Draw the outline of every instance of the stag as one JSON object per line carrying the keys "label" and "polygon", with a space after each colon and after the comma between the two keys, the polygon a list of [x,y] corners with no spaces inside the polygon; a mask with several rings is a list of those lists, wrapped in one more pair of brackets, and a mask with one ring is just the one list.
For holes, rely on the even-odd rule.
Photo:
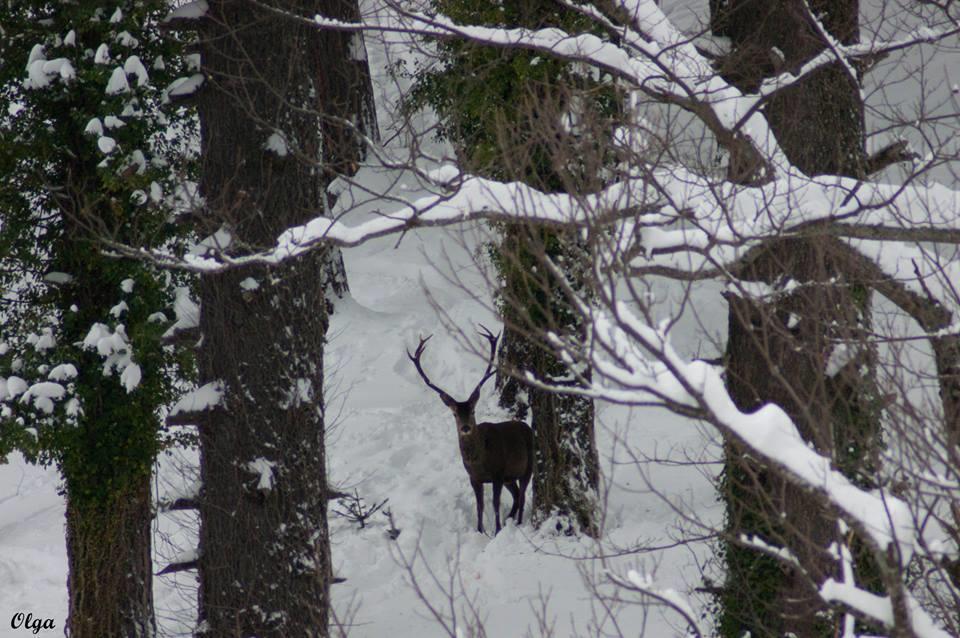
{"label": "stag", "polygon": [[504,485],[513,497],[513,505],[507,517],[513,517],[517,524],[522,523],[525,495],[533,470],[533,433],[529,426],[520,421],[489,422],[477,423],[474,411],[483,385],[495,373],[494,362],[499,335],[495,336],[481,324],[479,333],[489,342],[490,352],[485,373],[466,401],[457,401],[430,381],[421,365],[421,357],[431,336],[422,339],[414,353],[406,352],[426,385],[437,393],[443,402],[453,413],[457,428],[461,457],[475,495],[478,531],[484,534],[483,517],[483,485],[491,482],[493,489],[493,503],[497,533],[501,530],[500,498]]}

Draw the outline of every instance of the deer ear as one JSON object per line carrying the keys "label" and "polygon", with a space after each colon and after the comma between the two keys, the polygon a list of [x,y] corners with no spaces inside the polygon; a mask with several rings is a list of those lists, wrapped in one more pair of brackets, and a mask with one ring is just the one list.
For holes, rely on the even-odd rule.
{"label": "deer ear", "polygon": [[444,394],[443,393],[440,397],[442,401],[448,408],[455,409],[457,405],[455,401],[450,397]]}

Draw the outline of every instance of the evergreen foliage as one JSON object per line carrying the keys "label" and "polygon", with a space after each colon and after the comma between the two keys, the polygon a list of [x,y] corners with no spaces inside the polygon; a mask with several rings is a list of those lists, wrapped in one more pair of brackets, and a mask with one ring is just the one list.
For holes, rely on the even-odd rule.
{"label": "evergreen foliage", "polygon": [[[189,366],[160,339],[169,326],[177,276],[154,271],[148,264],[111,257],[103,239],[150,247],[165,246],[178,235],[174,211],[186,205],[182,180],[190,164],[182,133],[189,127],[189,111],[171,102],[165,89],[179,76],[191,73],[177,43],[161,36],[158,26],[170,9],[165,1],[107,3],[18,2],[8,5],[0,21],[0,94],[8,108],[0,117],[0,239],[3,335],[0,347],[0,456],[17,449],[29,460],[59,467],[68,504],[68,554],[70,558],[71,635],[117,635],[152,628],[149,587],[150,472],[163,441],[157,410],[173,398],[173,376],[186,374]],[[116,596],[134,595],[141,600],[105,604],[112,578],[126,577],[140,592],[114,590]],[[111,558],[109,546],[93,551],[94,541],[127,544],[137,566],[122,564],[125,558]],[[103,593],[88,591],[98,579]]]}
{"label": "evergreen foliage", "polygon": [[[168,326],[173,291],[176,279],[143,263],[117,259],[100,243],[102,238],[155,248],[177,235],[172,210],[183,205],[184,143],[169,132],[185,125],[186,110],[171,103],[164,89],[186,70],[176,44],[160,36],[157,26],[168,10],[166,2],[121,2],[108,8],[84,4],[35,2],[14,4],[4,15],[0,71],[0,91],[9,107],[0,121],[0,166],[7,179],[0,186],[0,283],[4,292],[4,376],[23,379],[28,385],[46,381],[58,364],[74,366],[77,375],[65,378],[64,394],[51,404],[17,397],[7,386],[0,451],[20,450],[33,460],[61,465],[69,476],[79,478],[91,471],[73,457],[88,446],[80,432],[101,422],[97,415],[113,414],[104,420],[122,425],[95,445],[96,454],[120,454],[117,430],[128,430],[147,456],[134,462],[138,472],[149,471],[157,436],[132,434],[141,422],[156,431],[156,408],[170,399],[169,371],[177,360],[171,348],[162,348],[160,337]],[[110,490],[109,485],[93,479],[82,491]],[[113,338],[113,344],[97,347],[96,336]]]}

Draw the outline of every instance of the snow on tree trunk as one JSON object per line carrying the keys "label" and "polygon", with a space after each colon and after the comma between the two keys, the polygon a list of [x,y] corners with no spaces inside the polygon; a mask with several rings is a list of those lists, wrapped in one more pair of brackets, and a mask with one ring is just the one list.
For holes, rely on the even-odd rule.
{"label": "snow on tree trunk", "polygon": [[[319,251],[277,267],[251,266],[203,276],[200,283],[202,344],[198,353],[200,382],[222,382],[223,394],[217,406],[206,412],[201,424],[200,634],[211,636],[327,636],[331,570],[327,515],[323,393],[323,354],[328,312],[327,292],[344,293],[346,281],[338,251]],[[351,128],[342,122],[369,108],[372,94],[365,60],[359,60],[350,34],[321,32],[250,2],[212,2],[200,29],[202,65],[208,79],[199,95],[203,162],[201,184],[211,232],[221,226],[231,238],[231,250],[268,245],[287,227],[306,221],[336,200],[325,189],[338,175],[355,173],[363,149]],[[278,2],[281,9],[354,21],[358,10],[354,2]]]}

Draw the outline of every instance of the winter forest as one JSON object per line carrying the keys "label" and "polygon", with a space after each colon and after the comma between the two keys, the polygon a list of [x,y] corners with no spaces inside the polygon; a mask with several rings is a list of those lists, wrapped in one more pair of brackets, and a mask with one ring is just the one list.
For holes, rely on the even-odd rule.
{"label": "winter forest", "polygon": [[13,0],[0,15],[0,635],[85,638],[508,637],[926,638],[960,636],[960,3],[935,0]]}

